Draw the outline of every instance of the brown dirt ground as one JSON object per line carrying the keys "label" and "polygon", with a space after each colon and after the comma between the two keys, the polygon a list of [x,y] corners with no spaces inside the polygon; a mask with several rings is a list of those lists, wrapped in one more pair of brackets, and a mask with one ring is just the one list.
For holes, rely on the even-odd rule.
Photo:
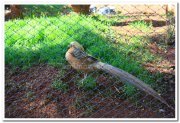
{"label": "brown dirt ground", "polygon": [[[162,15],[165,14],[165,10],[163,6],[130,6],[126,5],[124,6],[120,6],[119,9],[122,13],[130,16],[130,18],[125,19],[121,22],[117,23],[117,25],[111,27],[115,30],[116,35],[127,37],[137,36],[149,37],[150,41],[152,41],[148,44],[147,48],[151,53],[162,57],[162,61],[145,63],[143,65],[149,72],[153,74],[154,73],[159,72],[163,74],[163,78],[157,83],[160,83],[167,86],[167,91],[164,95],[164,98],[172,101],[169,101],[170,104],[174,105],[174,101],[173,103],[172,100],[175,100],[174,96],[175,94],[175,50],[175,44],[161,48],[162,44],[165,45],[166,40],[168,40],[167,35],[168,31],[168,26],[166,22],[166,16]],[[133,22],[138,20],[142,20],[148,23],[152,22],[152,28],[150,32],[144,32],[134,28],[134,29],[129,26],[129,23]],[[151,10],[157,10],[154,15],[153,13],[155,13]],[[174,40],[176,39],[171,39]]]}
{"label": "brown dirt ground", "polygon": [[[168,109],[165,115],[157,111],[153,111],[151,108],[142,106],[136,106],[132,102],[127,100],[123,98],[117,98],[117,95],[122,95],[122,92],[116,91],[115,87],[122,86],[122,84],[112,85],[114,79],[107,78],[107,76],[102,74],[96,80],[98,85],[98,89],[88,91],[81,89],[79,89],[75,83],[76,78],[82,78],[82,74],[80,74],[74,70],[69,68],[65,70],[65,76],[59,78],[58,76],[61,71],[56,68],[46,65],[39,65],[33,67],[26,71],[22,72],[16,72],[16,74],[13,74],[10,69],[6,66],[6,81],[5,85],[6,90],[5,97],[5,117],[8,118],[62,118],[69,117],[67,118],[82,117],[92,117],[96,118],[101,117],[117,117],[121,118],[136,117],[148,117],[146,118],[155,117],[166,117]],[[52,88],[50,84],[57,78],[68,84],[69,88],[67,92],[63,92]],[[103,94],[108,86],[108,90],[112,90],[114,94],[109,97]],[[172,113],[171,115],[167,117],[173,117]],[[152,99],[148,97],[147,99]]]}
{"label": "brown dirt ground", "polygon": [[[144,64],[144,68],[145,67],[151,72],[156,72],[158,71],[162,73],[170,74],[175,75],[175,70],[174,72],[175,66],[175,46],[168,46],[164,49],[161,48],[159,44],[165,44],[166,40],[168,40],[167,36],[168,30],[167,20],[166,16],[164,16],[166,13],[166,6],[164,5],[141,5],[135,4],[137,5],[130,5],[127,4],[123,5],[115,5],[117,11],[129,16],[129,18],[125,19],[113,26],[112,27],[116,34],[117,38],[122,37],[128,37],[130,38],[134,36],[138,36],[147,37],[149,38],[151,42],[148,46],[147,48],[149,49],[151,53],[163,57],[162,61],[158,63],[148,63]],[[142,20],[148,23],[152,23],[152,27],[150,31],[146,32],[140,30],[129,26],[129,23],[136,21],[140,21],[138,20]]]}

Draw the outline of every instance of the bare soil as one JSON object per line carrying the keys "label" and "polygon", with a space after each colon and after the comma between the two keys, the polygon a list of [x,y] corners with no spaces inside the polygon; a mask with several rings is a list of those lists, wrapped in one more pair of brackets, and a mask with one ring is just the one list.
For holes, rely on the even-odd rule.
{"label": "bare soil", "polygon": [[[96,118],[103,117],[105,118],[110,117],[117,117],[121,118],[136,117],[145,117],[149,118],[154,117],[173,117],[172,111],[170,112],[170,116],[168,115],[170,110],[169,111],[165,109],[165,113],[163,114],[157,110],[153,112],[152,108],[145,106],[137,106],[131,101],[117,95],[123,95],[123,93],[116,90],[116,87],[122,86],[122,83],[117,84],[113,85],[112,83],[116,80],[111,78],[104,74],[97,77],[97,81],[98,87],[93,90],[84,90],[80,88],[75,84],[78,78],[82,79],[83,75],[80,73],[68,67],[63,77],[59,77],[61,70],[58,69],[45,64],[42,65],[35,66],[23,72],[17,70],[15,74],[6,66],[5,97],[5,117],[8,118],[59,118],[92,117]],[[66,92],[52,88],[51,84],[57,78],[68,84],[68,91]],[[109,96],[105,93],[110,90],[114,93]],[[152,98],[146,97],[150,100]]]}

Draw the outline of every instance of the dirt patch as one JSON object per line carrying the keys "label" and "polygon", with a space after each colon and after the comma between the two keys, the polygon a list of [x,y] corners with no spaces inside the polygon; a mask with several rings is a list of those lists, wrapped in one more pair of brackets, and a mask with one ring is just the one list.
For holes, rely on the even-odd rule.
{"label": "dirt patch", "polygon": [[116,6],[117,10],[124,14],[129,14],[131,15],[136,14],[140,15],[141,14],[147,14],[154,15],[154,14],[158,15],[162,15],[166,13],[165,9],[165,5],[152,5],[154,4],[150,5],[145,5],[145,4],[143,5],[139,4],[131,5],[126,4],[122,5],[118,5]]}
{"label": "dirt patch", "polygon": [[[148,39],[149,40],[147,48],[154,55],[162,57],[162,60],[158,62],[152,62],[146,63],[143,65],[146,69],[152,73],[158,73],[156,72],[164,73],[166,77],[166,74],[175,76],[175,46],[171,45],[166,47],[163,50],[159,44],[165,46],[168,39],[168,30],[167,17],[165,16],[165,12],[166,6],[164,5],[123,5],[119,6],[116,6],[117,10],[118,11],[122,13],[124,15],[128,16],[128,18],[123,19],[112,27],[112,28],[115,32],[117,39],[120,38],[124,38],[128,40],[132,37],[135,36],[141,36]],[[144,31],[137,28],[132,28],[129,24],[136,21],[142,21],[142,20],[147,23],[152,23],[152,27],[148,29],[150,30],[148,31]]]}
{"label": "dirt patch", "polygon": [[[155,41],[160,40],[160,39],[165,41],[167,38],[167,32],[168,26],[164,24],[167,23],[163,21],[162,23],[160,22],[161,23],[157,22],[159,21],[161,20],[156,20],[158,21],[156,22],[152,20],[147,19],[149,20],[148,21],[147,23],[151,23],[151,21],[153,21],[153,26],[147,31],[143,31],[143,30],[137,28],[133,28],[128,25],[132,22],[134,22],[131,18],[129,22],[129,20],[123,20],[123,22],[118,22],[117,25],[113,26],[112,27],[113,30],[115,30],[116,35],[127,36],[133,37],[134,36],[139,36],[150,37],[152,41]],[[134,21],[141,21],[141,19],[137,19]],[[146,20],[142,20],[144,21],[146,22]]]}
{"label": "dirt patch", "polygon": [[[119,82],[115,83],[115,79],[105,74],[97,75],[93,75],[98,85],[95,89],[91,90],[85,90],[78,87],[76,83],[78,80],[83,78],[83,74],[80,73],[70,68],[65,69],[65,72],[63,76],[59,74],[61,74],[62,70],[46,65],[39,65],[33,67],[26,71],[22,72],[16,72],[16,75],[6,66],[6,79],[5,83],[6,87],[5,99],[5,117],[8,118],[59,118],[90,117],[95,117],[93,118],[102,117],[117,117],[121,118],[134,117],[166,117],[161,114],[152,110],[151,108],[145,107],[147,108],[137,106],[120,95],[124,95],[122,91],[118,91],[116,87],[122,86],[122,83]],[[52,88],[51,85],[56,78],[68,84],[68,91],[64,92]]]}
{"label": "dirt patch", "polygon": [[172,46],[165,49],[165,50],[160,48],[157,44],[158,43],[154,42],[150,44],[149,45],[149,49],[151,53],[156,55],[157,56],[161,56],[163,60],[159,62],[153,63],[155,62],[151,63],[148,63],[144,64],[144,67],[151,72],[155,73],[156,72],[165,73],[175,75],[175,48]]}
{"label": "dirt patch", "polygon": [[118,22],[113,25],[118,26],[122,26],[120,27],[125,26],[126,26],[130,24],[131,23],[137,22],[138,21],[142,21],[147,23],[152,24],[152,27],[161,27],[166,26],[166,21],[164,20],[159,20],[145,19],[130,18],[126,19],[125,18],[122,22]]}

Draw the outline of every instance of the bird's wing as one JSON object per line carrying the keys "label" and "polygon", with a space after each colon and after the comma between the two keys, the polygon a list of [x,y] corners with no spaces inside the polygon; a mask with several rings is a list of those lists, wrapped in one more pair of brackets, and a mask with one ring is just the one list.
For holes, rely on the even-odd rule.
{"label": "bird's wing", "polygon": [[73,52],[71,53],[74,57],[78,59],[82,59],[88,56],[89,55],[78,48],[74,48]]}
{"label": "bird's wing", "polygon": [[80,60],[86,60],[86,62],[93,63],[99,60],[97,60],[97,59],[93,57],[88,55],[87,53],[83,51],[78,48],[75,48],[71,54],[76,58]]}

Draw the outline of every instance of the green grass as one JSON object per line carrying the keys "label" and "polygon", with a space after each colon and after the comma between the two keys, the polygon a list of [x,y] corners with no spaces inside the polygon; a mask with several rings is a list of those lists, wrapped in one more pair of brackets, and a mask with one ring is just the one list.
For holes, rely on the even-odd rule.
{"label": "green grass", "polygon": [[34,17],[49,16],[47,17],[59,16],[63,14],[67,14],[65,13],[69,12],[73,10],[66,5],[55,5],[51,4],[53,5],[21,5],[21,7],[23,10],[23,17],[27,18],[31,17],[30,18]]}
{"label": "green grass", "polygon": [[144,21],[136,21],[131,23],[128,25],[132,28],[137,29],[145,33],[145,32],[149,32],[153,29],[151,29],[152,27],[152,23],[148,23]]}
{"label": "green grass", "polygon": [[26,95],[27,99],[32,100],[30,101],[34,100],[35,96],[35,93],[32,91],[30,91],[26,93]]}
{"label": "green grass", "polygon": [[91,76],[90,75],[88,76],[82,80],[80,80],[77,84],[79,88],[82,88],[86,90],[91,90],[95,88],[97,86],[96,83],[95,79]]}
{"label": "green grass", "polygon": [[128,18],[130,17],[120,14],[119,14],[108,16],[101,15],[97,14],[92,14],[94,15],[91,15],[93,19],[94,19],[101,22],[101,23],[109,25],[114,26],[116,25],[122,21],[127,18]]}
{"label": "green grass", "polygon": [[52,83],[51,87],[55,89],[59,90],[63,92],[66,92],[68,89],[68,85],[65,83],[61,81],[57,80],[56,80]]}
{"label": "green grass", "polygon": [[[88,53],[104,62],[111,64],[128,72],[136,76],[141,79],[147,83],[152,85],[155,81],[152,75],[145,70],[140,64],[144,62],[156,60],[156,57],[151,54],[146,48],[146,43],[149,42],[142,37],[135,36],[130,39],[128,44],[125,43],[123,38],[118,39],[118,43],[113,43],[107,37],[110,30],[106,23],[102,23],[102,21],[97,20],[90,16],[71,14],[67,16],[63,15],[55,17],[48,17],[48,16],[29,18],[22,20],[11,20],[5,23],[5,64],[9,66],[13,69],[18,67],[25,70],[33,65],[37,64],[46,63],[54,66],[63,65],[67,65],[65,58],[65,54],[68,46],[70,42],[75,40],[82,44]],[[53,87],[58,88],[63,90],[66,86],[60,82],[55,82]],[[92,82],[91,79],[87,79],[84,86],[89,87],[89,81]],[[134,89],[131,89],[131,92],[126,91],[124,92],[130,93],[134,92]],[[90,88],[96,86],[93,82]],[[127,87],[125,90],[129,90]]]}
{"label": "green grass", "polygon": [[[85,21],[84,18],[86,17],[75,15],[71,15],[73,16],[62,16],[58,18],[51,17],[47,18],[38,18],[22,20],[18,20],[10,21],[5,24],[5,31],[6,29],[5,38],[6,42],[5,43],[5,50],[6,64],[7,64],[13,67],[29,67],[34,64],[43,63],[56,64],[65,62],[64,57],[68,45],[71,41],[76,40],[80,41],[85,44],[89,39],[92,46],[92,41],[99,40],[103,39],[99,36],[96,36],[96,34],[99,30],[96,29],[96,26],[101,26],[101,30],[105,30],[106,28],[102,24],[93,22],[91,23],[92,19],[88,17]],[[72,17],[74,19],[68,19]],[[89,45],[87,42],[86,44]]]}

